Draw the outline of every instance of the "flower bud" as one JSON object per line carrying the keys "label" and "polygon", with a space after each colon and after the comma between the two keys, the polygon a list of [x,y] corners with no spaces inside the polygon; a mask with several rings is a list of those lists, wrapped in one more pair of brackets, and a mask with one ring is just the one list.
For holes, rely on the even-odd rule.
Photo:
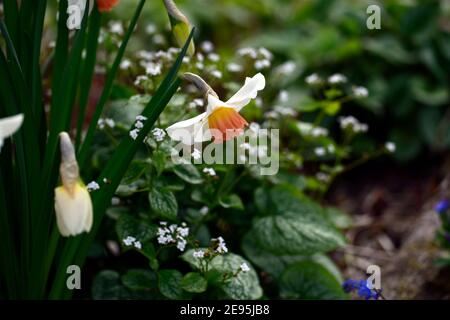
{"label": "flower bud", "polygon": [[[164,0],[164,4],[168,13],[173,33],[176,41],[179,47],[183,47],[183,46],[188,38],[192,28],[190,23],[186,16],[180,11],[172,0]],[[195,49],[194,42],[192,39],[187,50],[188,55],[193,56],[195,53]]]}
{"label": "flower bud", "polygon": [[93,219],[93,211],[92,202],[88,191],[86,187],[79,177],[79,170],[75,155],[75,151],[69,136],[65,131],[60,134],[60,142],[61,158],[60,173],[62,185],[55,189],[55,209],[58,228],[62,236],[75,236],[85,231],[88,232],[91,230]]}

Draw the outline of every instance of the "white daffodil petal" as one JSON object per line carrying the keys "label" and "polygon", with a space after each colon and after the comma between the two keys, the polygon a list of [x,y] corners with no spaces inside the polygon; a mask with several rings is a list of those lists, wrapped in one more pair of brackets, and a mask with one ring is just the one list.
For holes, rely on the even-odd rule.
{"label": "white daffodil petal", "polygon": [[10,136],[16,132],[19,128],[21,125],[23,121],[23,114],[19,114],[17,115],[1,119],[0,120],[0,139],[3,139]]}
{"label": "white daffodil petal", "polygon": [[225,107],[227,106],[225,102],[222,101],[216,97],[210,94],[208,96],[208,101],[207,112],[211,113],[211,112],[220,107]]}
{"label": "white daffodil petal", "polygon": [[206,119],[209,114],[207,111],[195,117],[185,120],[174,124],[167,128],[166,131],[172,140],[181,141],[186,144],[190,145],[194,143],[194,138],[197,139],[198,133],[203,127],[205,122],[207,123]]}
{"label": "white daffodil petal", "polygon": [[62,186],[55,189],[55,209],[57,220],[57,225],[62,236],[75,236],[85,231],[90,232],[92,225],[92,219],[93,211],[92,204],[89,193],[86,188],[80,184],[77,184],[72,194],[67,191],[67,189]]}
{"label": "white daffodil petal", "polygon": [[258,90],[259,91],[265,88],[265,78],[260,72],[251,78],[247,77],[244,86],[234,95],[225,103],[234,108],[238,111],[243,107],[249,103],[252,99],[256,98]]}

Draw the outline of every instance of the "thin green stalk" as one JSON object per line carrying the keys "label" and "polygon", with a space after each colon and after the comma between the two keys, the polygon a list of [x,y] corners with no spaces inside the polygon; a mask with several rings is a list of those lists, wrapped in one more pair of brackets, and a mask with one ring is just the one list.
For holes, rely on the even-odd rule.
{"label": "thin green stalk", "polygon": [[86,53],[86,57],[83,64],[81,77],[80,80],[80,89],[79,108],[77,125],[75,149],[78,150],[81,140],[82,133],[86,110],[88,104],[90,91],[96,62],[96,56],[98,45],[98,38],[100,33],[101,21],[101,15],[95,5],[89,22]]}
{"label": "thin green stalk", "polygon": [[102,94],[96,108],[83,143],[78,153],[78,161],[81,168],[83,168],[89,154],[97,124],[102,113],[105,105],[110,96],[115,77],[121,61],[123,57],[130,38],[134,31],[146,0],[140,0],[120,47],[113,64],[108,74]]}

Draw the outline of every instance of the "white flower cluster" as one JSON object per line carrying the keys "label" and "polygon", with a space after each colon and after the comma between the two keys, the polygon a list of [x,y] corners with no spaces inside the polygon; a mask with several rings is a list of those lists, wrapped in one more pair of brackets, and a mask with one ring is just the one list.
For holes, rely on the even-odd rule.
{"label": "white flower cluster", "polygon": [[249,271],[250,271],[250,269],[248,265],[244,262],[244,264],[243,262],[240,266],[240,271],[244,272],[245,273]]}
{"label": "white flower cluster", "polygon": [[109,22],[108,26],[111,33],[116,34],[120,36],[124,34],[124,29],[122,23],[122,22],[114,20],[113,20]]}
{"label": "white flower cluster", "polygon": [[162,71],[162,64],[160,63],[156,63],[151,61],[149,62],[145,61],[141,61],[140,64],[145,70],[145,72],[147,75],[154,76],[160,75]]}
{"label": "white flower cluster", "polygon": [[147,117],[140,115],[139,115],[136,117],[135,128],[129,132],[130,136],[134,141],[138,136],[140,131],[144,126],[143,122],[147,120]]}
{"label": "white flower cluster", "polygon": [[321,83],[322,83],[322,79],[315,73],[313,73],[305,78],[305,82],[309,85],[317,85]]}
{"label": "white flower cluster", "polygon": [[344,130],[349,129],[356,133],[365,132],[369,131],[368,130],[368,125],[360,122],[355,117],[351,116],[346,116],[348,117],[339,117],[340,128]]}
{"label": "white flower cluster", "polygon": [[213,51],[214,50],[214,46],[212,42],[208,41],[205,41],[201,43],[200,47],[205,53],[209,53]]}
{"label": "white flower cluster", "polygon": [[296,70],[297,66],[295,62],[291,61],[288,61],[277,67],[276,72],[282,75],[289,75],[293,73]]}
{"label": "white flower cluster", "polygon": [[103,130],[106,126],[111,127],[109,128],[114,128],[115,126],[115,121],[113,119],[109,118],[100,118],[98,122],[98,125],[99,129]]}
{"label": "white flower cluster", "polygon": [[129,69],[132,66],[132,62],[128,59],[127,60],[126,58],[122,60],[120,64],[120,69],[125,70]]}
{"label": "white flower cluster", "polygon": [[88,182],[87,187],[86,185],[88,191],[91,192],[97,190],[101,189],[100,188],[99,184],[97,182],[93,181],[89,183]]}
{"label": "white flower cluster", "polygon": [[243,69],[243,67],[239,64],[232,62],[227,65],[227,70],[230,72],[236,72],[234,73],[241,72]]}
{"label": "white flower cluster", "polygon": [[204,258],[205,254],[205,251],[203,250],[195,250],[193,253],[193,257],[199,259],[200,259]]}
{"label": "white flower cluster", "polygon": [[332,154],[333,153],[335,152],[335,146],[332,144],[330,144],[326,147],[322,147],[324,146],[317,147],[314,149],[314,153],[318,156],[320,157],[325,155],[328,153]]}
{"label": "white flower cluster", "polygon": [[260,70],[271,67],[271,61],[273,58],[273,54],[267,49],[263,47],[257,49],[249,47],[245,47],[238,50],[238,55],[243,56],[247,56],[251,58],[251,59],[255,59],[254,65],[255,69]]}
{"label": "white flower cluster", "polygon": [[124,240],[123,238],[123,244],[124,242],[125,246],[133,246],[138,249],[141,249],[142,247],[142,246],[141,242],[136,239],[136,238],[131,236],[127,236]]}
{"label": "white flower cluster", "polygon": [[331,177],[327,174],[322,172],[318,172],[316,175],[317,180],[324,182],[328,182],[330,178]]}
{"label": "white flower cluster", "polygon": [[136,86],[139,85],[144,82],[149,80],[148,76],[144,75],[139,75],[134,82],[134,83]]}
{"label": "white flower cluster", "polygon": [[227,249],[226,244],[223,238],[221,237],[219,237],[215,239],[211,239],[217,243],[217,247],[215,249],[216,252],[220,254],[223,254],[228,252],[228,247]]}
{"label": "white flower cluster", "polygon": [[395,143],[391,142],[386,142],[385,145],[386,150],[391,153],[394,153],[396,151],[396,147]]}
{"label": "white flower cluster", "polygon": [[205,168],[203,169],[203,173],[204,173],[210,176],[216,176],[216,173],[214,169],[212,168]]}
{"label": "white flower cluster", "polygon": [[171,224],[170,226],[167,226],[167,222],[160,222],[161,227],[159,227],[157,233],[158,237],[157,239],[158,243],[165,245],[170,244],[176,244],[177,250],[184,251],[187,244],[186,238],[189,234],[189,229],[184,222],[179,226],[175,224]]}
{"label": "white flower cluster", "polygon": [[158,128],[156,128],[152,130],[152,134],[155,140],[159,142],[163,141],[166,136],[166,132],[162,129]]}
{"label": "white flower cluster", "polygon": [[358,98],[364,98],[368,96],[369,94],[369,92],[367,88],[360,86],[358,87],[354,87],[353,90],[353,95]]}
{"label": "white flower cluster", "polygon": [[331,84],[338,84],[347,82],[347,78],[343,75],[341,74],[333,74],[328,78],[328,82]]}

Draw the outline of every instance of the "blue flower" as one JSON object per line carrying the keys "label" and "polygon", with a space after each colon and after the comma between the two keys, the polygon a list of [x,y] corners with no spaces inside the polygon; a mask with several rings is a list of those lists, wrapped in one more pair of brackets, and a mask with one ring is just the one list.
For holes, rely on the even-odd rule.
{"label": "blue flower", "polygon": [[441,200],[435,207],[435,211],[440,214],[441,214],[448,210],[450,206],[450,204],[449,200]]}
{"label": "blue flower", "polygon": [[353,291],[356,291],[359,297],[366,298],[364,299],[368,300],[372,298],[376,300],[380,297],[381,293],[381,289],[379,290],[374,290],[369,288],[366,280],[359,280],[347,279],[347,280],[343,282],[342,286],[344,291],[347,293],[349,293]]}

